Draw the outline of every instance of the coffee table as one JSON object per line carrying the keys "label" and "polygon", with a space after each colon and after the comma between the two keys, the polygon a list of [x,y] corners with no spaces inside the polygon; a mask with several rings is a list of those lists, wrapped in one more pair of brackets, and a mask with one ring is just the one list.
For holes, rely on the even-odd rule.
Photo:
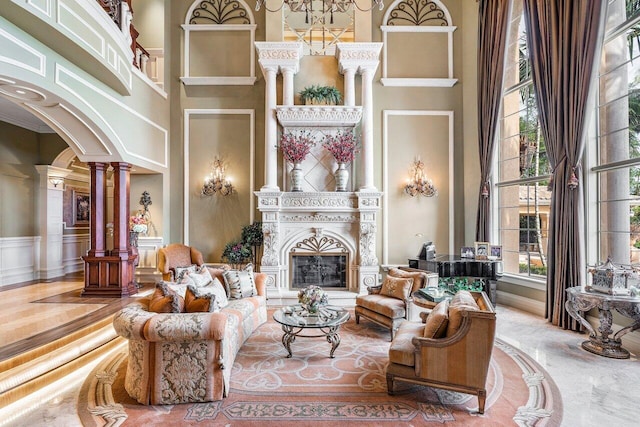
{"label": "coffee table", "polygon": [[[307,337],[311,338],[324,337],[332,345],[329,357],[334,358],[334,353],[340,343],[340,337],[338,333],[340,326],[349,320],[350,316],[348,311],[339,307],[327,306],[322,307],[317,314],[308,313],[301,305],[294,305],[281,308],[275,311],[272,318],[278,323],[282,325],[283,334],[282,341],[283,345],[288,353],[288,358],[292,358],[291,343],[295,341],[296,337]],[[306,334],[311,330],[316,330],[318,334]]]}

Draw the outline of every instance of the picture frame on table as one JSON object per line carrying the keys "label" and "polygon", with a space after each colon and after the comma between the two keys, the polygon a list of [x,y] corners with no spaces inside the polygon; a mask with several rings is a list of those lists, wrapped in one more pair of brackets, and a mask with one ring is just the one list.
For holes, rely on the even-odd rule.
{"label": "picture frame on table", "polygon": [[502,245],[490,245],[489,252],[490,259],[495,260],[502,260]]}
{"label": "picture frame on table", "polygon": [[474,247],[467,246],[463,246],[462,248],[461,246],[461,258],[467,258],[472,259],[476,256],[475,255]]}
{"label": "picture frame on table", "polygon": [[488,259],[490,246],[489,242],[475,242],[475,259],[478,260],[486,260]]}
{"label": "picture frame on table", "polygon": [[88,226],[90,221],[90,194],[87,192],[73,190],[73,210],[72,217],[74,226]]}

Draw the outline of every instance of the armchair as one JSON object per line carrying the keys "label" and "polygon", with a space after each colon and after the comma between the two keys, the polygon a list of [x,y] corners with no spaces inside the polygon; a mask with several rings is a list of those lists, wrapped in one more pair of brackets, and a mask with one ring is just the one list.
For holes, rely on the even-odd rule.
{"label": "armchair", "polygon": [[400,381],[477,395],[479,406],[479,413],[484,413],[486,397],[486,380],[495,338],[496,317],[493,306],[484,292],[459,291],[450,302],[444,301],[436,306],[431,313],[420,313],[424,323],[418,322],[406,322],[401,325],[390,347],[386,371],[388,394],[394,394],[394,381]]}
{"label": "armchair", "polygon": [[178,243],[168,244],[166,247],[158,249],[158,269],[162,274],[165,281],[171,280],[172,273],[176,267],[182,267],[194,264],[199,266],[204,264],[202,253],[195,248]]}
{"label": "armchair", "polygon": [[[401,323],[407,319],[411,298],[411,294],[416,290],[427,286],[427,283],[435,277],[437,287],[437,274],[421,270],[417,270],[407,271],[396,268],[391,268],[382,286],[368,287],[368,295],[360,295],[356,297],[355,316],[356,323],[360,323],[360,317],[363,317],[386,328],[390,329],[391,339],[392,340]],[[387,292],[390,287],[396,287],[404,285],[392,279],[409,279],[407,291],[401,292]]]}

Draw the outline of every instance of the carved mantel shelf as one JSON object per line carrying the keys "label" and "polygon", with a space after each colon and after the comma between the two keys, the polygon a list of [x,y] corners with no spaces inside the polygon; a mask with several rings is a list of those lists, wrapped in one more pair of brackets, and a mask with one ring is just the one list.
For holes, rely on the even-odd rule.
{"label": "carved mantel shelf", "polygon": [[362,106],[328,106],[310,105],[308,106],[280,106],[276,108],[276,115],[280,124],[284,127],[354,127],[358,125],[362,117]]}

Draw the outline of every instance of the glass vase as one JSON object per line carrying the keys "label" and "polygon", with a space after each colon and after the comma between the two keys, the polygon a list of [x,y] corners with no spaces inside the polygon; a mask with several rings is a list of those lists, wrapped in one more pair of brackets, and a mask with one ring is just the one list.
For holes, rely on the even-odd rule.
{"label": "glass vase", "polygon": [[343,192],[347,191],[347,185],[349,177],[349,172],[347,169],[347,163],[338,163],[338,168],[334,174],[336,187],[335,191],[339,192]]}

